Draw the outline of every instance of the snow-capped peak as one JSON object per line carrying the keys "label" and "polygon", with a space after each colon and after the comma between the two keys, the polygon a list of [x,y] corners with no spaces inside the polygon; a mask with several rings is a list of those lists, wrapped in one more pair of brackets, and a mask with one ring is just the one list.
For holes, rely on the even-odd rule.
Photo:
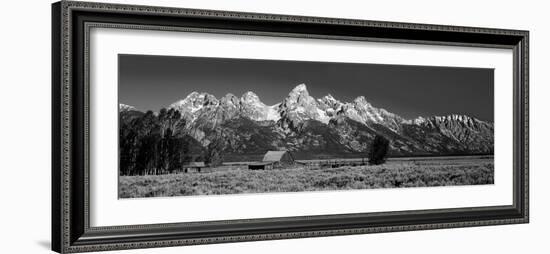
{"label": "snow-capped peak", "polygon": [[309,93],[305,84],[301,84],[292,89],[285,100],[294,103],[298,103],[305,100],[309,101],[314,100],[309,94]]}
{"label": "snow-capped peak", "polygon": [[190,103],[194,100],[199,97],[200,94],[199,93],[194,91],[186,96],[184,99],[180,100],[169,105],[169,108],[178,108]]}
{"label": "snow-capped peak", "polygon": [[258,95],[257,95],[253,92],[252,91],[248,91],[242,95],[241,100],[243,103],[250,104],[263,104],[260,100]]}
{"label": "snow-capped peak", "polygon": [[342,108],[344,104],[335,98],[330,94],[327,95],[321,98],[317,99],[320,109],[324,110],[325,111],[327,116],[330,117],[335,117]]}
{"label": "snow-capped peak", "polygon": [[405,120],[399,116],[387,111],[382,108],[377,108],[373,106],[368,102],[364,96],[359,96],[351,103],[345,103],[342,107],[342,111],[337,114],[342,114],[358,122],[365,124],[374,123],[383,125],[389,128],[394,131],[398,131],[400,128],[400,126]]}
{"label": "snow-capped peak", "polygon": [[280,108],[281,115],[285,115],[285,118],[295,123],[300,122],[304,120],[311,119],[320,121],[324,123],[328,123],[330,121],[330,117],[328,116],[326,111],[320,108],[321,104],[308,93],[307,88],[305,84],[301,84],[296,86],[283,101]]}
{"label": "snow-capped peak", "polygon": [[353,101],[357,104],[363,106],[368,106],[366,105],[370,106],[370,103],[368,103],[365,97],[366,96],[360,96],[358,97]]}
{"label": "snow-capped peak", "polygon": [[314,103],[315,99],[309,95],[306,85],[302,83],[303,84],[301,84],[297,86],[290,92],[285,100],[286,102],[303,104],[304,103]]}
{"label": "snow-capped peak", "polygon": [[254,92],[249,91],[242,95],[241,100],[241,109],[242,115],[256,121],[264,121],[268,120],[275,121],[279,120],[280,116],[277,110],[279,104],[271,106],[266,106]]}
{"label": "snow-capped peak", "polygon": [[297,85],[292,91],[292,93],[308,93],[307,87],[305,83],[304,83]]}
{"label": "snow-capped peak", "polygon": [[329,108],[331,108],[334,110],[335,110],[341,107],[343,103],[340,101],[336,99],[330,94],[329,94],[317,100],[322,104],[323,104]]}
{"label": "snow-capped peak", "polygon": [[205,110],[211,110],[216,108],[220,103],[216,98],[216,97],[210,94],[202,92],[203,93],[192,92],[184,99],[171,104],[167,108],[172,108],[178,110],[182,115],[182,116],[186,117],[191,120],[196,119],[198,114],[199,114]]}
{"label": "snow-capped peak", "polygon": [[119,112],[126,111],[136,110],[136,108],[132,106],[126,104],[120,103],[119,104]]}
{"label": "snow-capped peak", "polygon": [[416,125],[419,125],[427,121],[427,119],[421,116],[420,116],[416,118],[411,121],[408,122],[411,122]]}
{"label": "snow-capped peak", "polygon": [[336,100],[330,93],[328,94],[327,95],[322,98],[325,98],[327,100],[332,101],[336,101]]}

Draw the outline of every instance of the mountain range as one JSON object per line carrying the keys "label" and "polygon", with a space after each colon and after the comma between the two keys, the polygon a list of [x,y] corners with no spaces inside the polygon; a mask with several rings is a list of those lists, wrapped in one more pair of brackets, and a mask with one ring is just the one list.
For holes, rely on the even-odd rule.
{"label": "mountain range", "polygon": [[[305,84],[299,84],[280,102],[274,105],[265,105],[256,94],[250,91],[239,97],[232,94],[228,94],[219,99],[208,93],[193,92],[183,99],[171,104],[166,108],[179,111],[185,124],[181,132],[192,137],[205,147],[215,140],[222,141],[227,160],[258,159],[268,150],[289,150],[299,159],[305,159],[365,156],[370,144],[376,135],[381,135],[390,140],[390,156],[451,155],[476,154],[492,154],[494,150],[494,124],[465,115],[454,114],[443,116],[421,117],[414,119],[407,119],[383,109],[372,106],[363,95],[350,102],[343,102],[329,94],[321,98],[315,98],[310,95]],[[134,115],[139,115],[140,111],[130,105],[120,104],[119,109],[122,118]]]}

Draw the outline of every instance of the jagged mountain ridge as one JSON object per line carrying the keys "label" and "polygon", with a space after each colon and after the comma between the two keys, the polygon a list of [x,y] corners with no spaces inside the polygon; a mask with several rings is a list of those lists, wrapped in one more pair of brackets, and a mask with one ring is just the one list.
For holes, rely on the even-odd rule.
{"label": "jagged mountain ridge", "polygon": [[[214,140],[222,138],[227,152],[235,154],[247,154],[256,153],[261,154],[267,150],[282,149],[293,151],[304,158],[319,157],[344,156],[365,153],[374,136],[379,134],[384,136],[390,140],[390,154],[395,155],[433,155],[456,154],[493,154],[493,124],[463,115],[436,116],[409,120],[383,109],[374,107],[362,95],[351,102],[340,102],[330,94],[318,99],[313,98],[309,93],[305,84],[299,84],[281,102],[271,106],[264,104],[256,94],[250,91],[244,94],[239,98],[232,94],[228,94],[218,100],[215,96],[205,93],[194,92],[167,107],[179,110],[186,122],[186,132],[205,146]],[[125,105],[120,107],[121,113],[128,112],[131,106]]]}

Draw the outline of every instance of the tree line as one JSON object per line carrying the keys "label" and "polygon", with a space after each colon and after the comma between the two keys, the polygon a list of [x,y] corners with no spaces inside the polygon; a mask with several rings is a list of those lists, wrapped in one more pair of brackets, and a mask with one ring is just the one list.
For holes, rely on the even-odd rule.
{"label": "tree line", "polygon": [[218,163],[221,159],[221,148],[218,142],[213,142],[204,149],[191,137],[185,133],[185,128],[186,122],[179,111],[174,109],[166,109],[162,108],[156,116],[151,110],[143,114],[133,114],[123,113],[119,114],[119,122],[120,126],[119,131],[119,165],[120,175],[154,175],[170,173],[180,169],[191,162],[196,161],[206,162],[207,164]]}

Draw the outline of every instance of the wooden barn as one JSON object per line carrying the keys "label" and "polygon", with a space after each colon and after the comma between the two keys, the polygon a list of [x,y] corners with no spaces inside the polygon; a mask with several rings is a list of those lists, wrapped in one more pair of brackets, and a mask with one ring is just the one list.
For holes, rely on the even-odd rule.
{"label": "wooden barn", "polygon": [[295,161],[291,153],[287,151],[268,151],[264,156],[263,160],[262,161],[267,163],[268,162],[272,163],[274,168],[275,167],[283,167],[287,166],[294,165]]}
{"label": "wooden barn", "polygon": [[205,163],[203,162],[189,162],[189,164],[185,165],[182,166],[182,172],[187,173],[194,172],[198,172],[200,173],[202,169],[206,167]]}

